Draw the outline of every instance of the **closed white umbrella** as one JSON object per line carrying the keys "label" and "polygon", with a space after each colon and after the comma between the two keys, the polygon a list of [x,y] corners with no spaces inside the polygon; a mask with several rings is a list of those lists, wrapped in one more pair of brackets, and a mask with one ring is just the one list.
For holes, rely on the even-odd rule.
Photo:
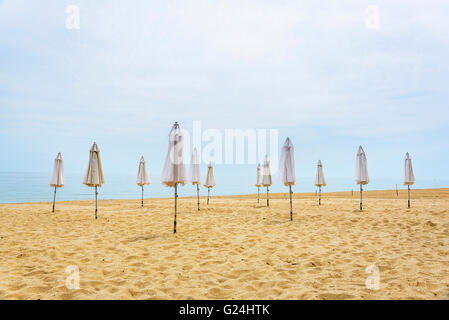
{"label": "closed white umbrella", "polygon": [[256,181],[255,186],[257,187],[258,191],[258,196],[257,201],[259,204],[260,196],[260,187],[262,187],[262,169],[259,163],[257,167]]}
{"label": "closed white umbrella", "polygon": [[363,146],[360,146],[357,153],[356,158],[356,162],[355,179],[356,183],[360,185],[360,210],[364,209],[363,208],[362,201],[363,186],[369,183],[369,179],[367,167],[367,162],[366,155],[362,147]]}
{"label": "closed white umbrella", "polygon": [[197,199],[198,211],[200,211],[199,185],[201,184],[200,159],[199,154],[197,150],[197,148],[194,148],[192,155],[189,173],[189,179],[192,184],[192,185],[196,185],[197,191]]}
{"label": "closed white umbrella", "polygon": [[267,195],[267,207],[269,207],[269,188],[272,184],[272,177],[270,165],[270,161],[268,157],[269,156],[265,156],[263,164],[262,175],[262,183],[263,187],[266,187]]}
{"label": "closed white umbrella", "polygon": [[216,185],[215,179],[214,176],[212,163],[209,163],[207,172],[206,179],[204,185],[204,187],[208,188],[208,193],[207,204],[209,204],[210,193],[210,189]]}
{"label": "closed white umbrella", "polygon": [[293,221],[292,198],[292,185],[296,184],[295,166],[294,153],[294,147],[291,142],[290,138],[287,138],[282,148],[282,150],[279,165],[278,179],[286,186],[289,186],[290,200],[290,213],[291,221]]}
{"label": "closed white umbrella", "polygon": [[54,161],[54,166],[52,175],[49,183],[51,187],[54,187],[54,198],[52,212],[55,212],[55,204],[57,188],[59,188],[63,187],[65,183],[63,158],[60,151]]}
{"label": "closed white umbrella", "polygon": [[415,182],[415,177],[413,171],[412,162],[409,153],[407,152],[405,157],[404,172],[404,185],[407,185],[408,189],[408,208],[410,208],[410,186],[414,184]]}
{"label": "closed white umbrella", "polygon": [[169,187],[174,187],[174,233],[176,233],[176,229],[177,207],[177,201],[178,195],[177,190],[178,184],[183,186],[187,181],[184,159],[183,149],[184,147],[184,137],[179,125],[176,121],[169,134],[169,141],[168,152],[165,161],[162,173],[162,183]]}
{"label": "closed white umbrella", "polygon": [[146,167],[146,162],[143,156],[142,156],[139,162],[138,171],[136,180],[136,184],[141,187],[142,191],[142,199],[141,204],[143,208],[144,205],[144,186],[147,185],[151,184],[151,181],[148,173]]}
{"label": "closed white umbrella", "polygon": [[317,166],[317,170],[315,182],[315,186],[319,187],[319,205],[321,205],[321,188],[325,186],[326,186],[326,181],[324,176],[323,167],[321,162],[319,159]]}
{"label": "closed white umbrella", "polygon": [[88,167],[84,179],[82,183],[90,187],[95,187],[95,198],[96,202],[95,215],[96,220],[98,218],[97,213],[98,209],[97,203],[97,199],[98,195],[97,188],[102,186],[104,183],[104,179],[101,161],[100,155],[100,151],[95,141],[90,150]]}

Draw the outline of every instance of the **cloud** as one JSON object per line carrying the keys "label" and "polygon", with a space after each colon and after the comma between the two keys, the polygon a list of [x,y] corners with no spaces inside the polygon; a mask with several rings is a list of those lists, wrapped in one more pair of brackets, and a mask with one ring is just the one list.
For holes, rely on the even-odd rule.
{"label": "cloud", "polygon": [[[447,109],[448,91],[446,58],[449,54],[448,20],[443,9],[449,7],[446,1],[377,1],[381,16],[379,31],[365,28],[367,1],[283,1],[276,3],[269,1],[136,1],[131,4],[120,1],[76,1],[72,3],[34,2],[5,0],[0,3],[0,67],[0,97],[2,125],[12,131],[38,134],[44,130],[63,131],[69,136],[81,132],[87,136],[112,133],[135,136],[149,130],[164,130],[174,119],[187,123],[197,119],[217,128],[234,127],[290,128],[294,127],[325,128],[331,133],[356,137],[385,136],[418,132],[446,125],[449,119]],[[65,25],[67,4],[80,6],[81,30],[66,30]]]}

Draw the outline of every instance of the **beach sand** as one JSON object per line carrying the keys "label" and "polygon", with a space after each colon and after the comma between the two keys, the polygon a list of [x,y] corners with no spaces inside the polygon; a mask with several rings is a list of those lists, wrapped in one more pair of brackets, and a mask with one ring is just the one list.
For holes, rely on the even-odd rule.
{"label": "beach sand", "polygon": [[[213,197],[207,207],[202,197],[202,211],[196,211],[196,198],[179,198],[178,233],[173,235],[173,199],[147,199],[142,209],[139,200],[99,200],[99,220],[94,220],[94,201],[58,202],[55,214],[51,213],[51,203],[15,204],[0,204],[0,299],[449,299],[449,189],[430,190],[412,190],[412,209],[407,209],[407,190],[400,190],[398,198],[395,191],[365,191],[364,212],[359,212],[359,192],[323,193],[322,207],[314,194],[294,194],[294,221],[290,222],[288,193],[272,195],[270,208],[265,207],[264,199],[257,205],[255,196]],[[66,287],[67,269],[70,265],[79,267],[80,287],[77,291]],[[380,290],[366,288],[366,279],[371,276],[365,269],[374,264],[379,270]]]}

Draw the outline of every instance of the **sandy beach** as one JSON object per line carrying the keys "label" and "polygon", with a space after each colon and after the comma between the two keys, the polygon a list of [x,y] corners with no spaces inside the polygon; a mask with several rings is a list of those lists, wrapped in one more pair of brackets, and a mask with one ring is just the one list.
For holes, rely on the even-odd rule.
{"label": "sandy beach", "polygon": [[[208,207],[202,197],[202,211],[196,211],[196,198],[179,198],[178,233],[173,235],[173,199],[147,199],[142,209],[139,200],[99,200],[99,220],[94,220],[94,201],[57,202],[56,213],[51,214],[51,203],[15,204],[0,204],[0,299],[449,299],[449,189],[412,190],[412,208],[407,210],[406,191],[400,189],[398,198],[395,191],[365,191],[364,212],[359,211],[358,192],[323,193],[322,207],[314,194],[294,194],[294,221],[290,222],[288,194],[271,195],[271,206],[266,208],[263,193],[259,205],[254,195],[226,197],[212,197]],[[374,264],[379,270],[380,290],[368,289],[365,284],[368,274],[365,269]],[[76,290],[67,289],[66,282],[68,265],[79,267],[80,288]]]}

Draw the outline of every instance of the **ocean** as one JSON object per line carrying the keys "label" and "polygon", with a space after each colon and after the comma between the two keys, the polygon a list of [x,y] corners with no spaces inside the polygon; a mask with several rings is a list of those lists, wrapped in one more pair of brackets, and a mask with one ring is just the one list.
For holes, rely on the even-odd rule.
{"label": "ocean", "polygon": [[[48,184],[50,177],[50,173],[28,172],[0,172],[0,203],[49,202],[53,200],[53,190]],[[141,195],[141,188],[135,184],[136,173],[107,173],[105,177],[105,185],[99,189],[99,199],[139,199]],[[239,174],[233,175],[216,170],[215,175],[217,186],[211,190],[211,195],[236,195],[257,193],[257,189],[254,185],[255,175],[245,174],[245,170],[238,170]],[[82,184],[83,173],[72,174],[66,174],[66,182],[64,187],[57,190],[57,201],[81,200],[94,200],[94,190]],[[145,198],[157,198],[172,197],[174,189],[163,186],[160,181],[160,175],[150,172],[152,184],[145,187]],[[328,186],[323,188],[323,192],[346,191],[355,191],[359,188],[351,178],[334,178],[328,177],[327,182]],[[363,190],[395,189],[397,183],[399,189],[405,189],[400,180],[388,179],[375,179],[371,178],[371,182]],[[293,187],[294,192],[315,192],[314,177],[304,178],[298,177],[297,185]],[[449,188],[449,180],[418,180],[412,188]],[[196,189],[192,185],[188,184],[179,188],[179,196],[196,196]],[[274,193],[288,192],[288,189],[281,184],[273,176],[273,185],[269,191]],[[202,195],[207,195],[206,188],[201,188]]]}

